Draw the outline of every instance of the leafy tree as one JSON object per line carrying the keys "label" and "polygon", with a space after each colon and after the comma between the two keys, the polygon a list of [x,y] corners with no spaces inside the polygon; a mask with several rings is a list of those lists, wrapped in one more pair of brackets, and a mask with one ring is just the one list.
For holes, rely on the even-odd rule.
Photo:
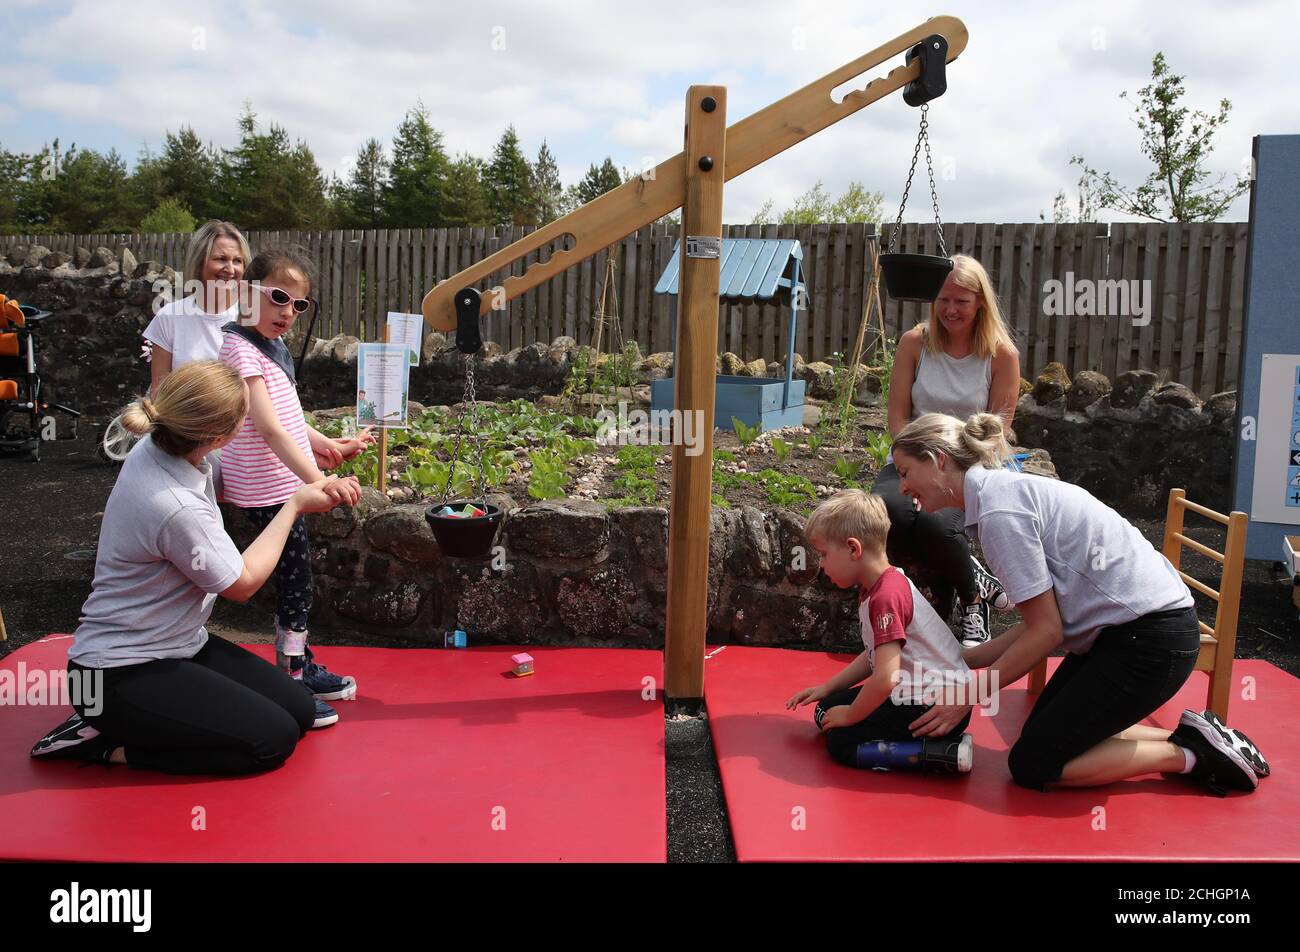
{"label": "leafy tree", "polygon": [[[776,217],[776,223],[788,225],[819,224],[839,222],[880,222],[883,212],[883,194],[879,192],[868,192],[861,183],[852,180],[843,194],[834,200],[819,179],[812,188],[796,198],[793,205]],[[774,202],[769,199],[752,219],[751,224],[763,224],[773,222]]]}
{"label": "leafy tree", "polygon": [[500,225],[528,225],[537,223],[537,204],[533,195],[533,175],[532,168],[520,149],[518,137],[512,124],[505,131],[495,147],[492,158],[486,169],[485,182],[488,189],[491,214],[493,222]]}
{"label": "leafy tree", "polygon": [[197,225],[195,218],[176,198],[166,198],[141,220],[139,230],[143,233],[156,233],[193,232]]}
{"label": "leafy tree", "polygon": [[428,109],[420,102],[408,111],[393,141],[392,159],[383,189],[384,216],[390,226],[411,228],[439,226],[443,224],[448,197],[447,181],[450,164],[443,145],[443,136],[430,124]]}
{"label": "leafy tree", "polygon": [[[1249,188],[1249,175],[1240,175],[1229,187],[1221,187],[1226,173],[1207,185],[1211,172],[1205,167],[1213,148],[1213,137],[1227,119],[1232,105],[1227,99],[1220,100],[1216,115],[1190,109],[1180,103],[1184,95],[1183,77],[1172,74],[1162,52],[1156,52],[1152,62],[1152,82],[1138,91],[1133,111],[1141,137],[1141,150],[1154,167],[1143,184],[1128,188],[1107,172],[1100,172],[1087,164],[1083,156],[1073,156],[1070,163],[1079,165],[1099,207],[1115,209],[1129,215],[1164,222],[1212,221],[1221,217],[1236,198]],[[1129,100],[1127,91],[1120,96]]]}
{"label": "leafy tree", "polygon": [[[1096,221],[1098,208],[1086,174],[1078,181],[1078,193],[1074,209],[1072,210],[1069,198],[1063,189],[1059,191],[1053,202],[1052,219],[1053,223],[1084,222]],[[1040,220],[1046,221],[1046,215],[1040,211]]]}

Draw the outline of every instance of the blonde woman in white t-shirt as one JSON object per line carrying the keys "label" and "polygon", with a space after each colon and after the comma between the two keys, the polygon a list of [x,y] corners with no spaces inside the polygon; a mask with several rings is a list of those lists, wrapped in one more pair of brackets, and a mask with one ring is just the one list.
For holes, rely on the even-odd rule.
{"label": "blonde woman in white t-shirt", "polygon": [[[216,360],[222,343],[222,326],[238,317],[238,294],[240,281],[251,258],[248,242],[238,228],[229,222],[210,220],[195,231],[188,243],[183,271],[185,295],[161,307],[144,330],[151,366],[150,396],[156,394],[160,385],[170,372],[196,360]],[[110,421],[99,434],[98,451],[106,461],[122,463],[138,439],[118,416]]]}
{"label": "blonde woman in white t-shirt", "polygon": [[[1023,621],[1004,634],[963,652],[970,669],[988,669],[987,688],[994,693],[1018,681],[1060,645],[1068,652],[1034,705],[1008,755],[1009,770],[1017,784],[1032,789],[1096,786],[1155,773],[1188,775],[1221,797],[1229,790],[1252,791],[1270,769],[1261,752],[1244,734],[1227,726],[1213,711],[1184,711],[1175,730],[1154,726],[1146,720],[1174,697],[1193,672],[1199,649],[1198,618],[1191,593],[1173,566],[1125,518],[1077,485],[1004,469],[1008,452],[1003,419],[991,413],[974,414],[964,421],[937,412],[917,418],[896,437],[894,451],[902,493],[914,497],[926,511],[955,507],[975,532],[992,569],[998,574]],[[937,704],[911,725],[918,736],[945,735],[970,714],[970,706]]]}
{"label": "blonde woman in white t-shirt", "polygon": [[240,281],[251,258],[248,241],[232,223],[212,220],[197,229],[188,243],[184,269],[186,296],[161,307],[143,333],[152,344],[151,392],[156,392],[159,384],[173,370],[195,360],[216,360],[222,344],[222,326],[238,318],[237,301]]}

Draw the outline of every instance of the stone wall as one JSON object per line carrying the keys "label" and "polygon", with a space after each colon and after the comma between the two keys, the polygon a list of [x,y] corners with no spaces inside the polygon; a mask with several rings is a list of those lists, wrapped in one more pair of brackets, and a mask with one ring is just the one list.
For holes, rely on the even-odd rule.
{"label": "stone wall", "polygon": [[1039,377],[1031,391],[1019,399],[1014,428],[1020,443],[1049,451],[1061,478],[1080,485],[1104,501],[1126,511],[1163,515],[1170,487],[1184,487],[1190,499],[1225,513],[1231,509],[1230,490],[1236,419],[1236,392],[1217,393],[1203,402],[1183,384],[1163,382],[1151,371],[1130,371],[1120,375],[1113,384],[1099,372],[1083,371],[1070,378],[1060,363],[1052,363]]}
{"label": "stone wall", "polygon": [[[491,560],[444,556],[424,517],[425,505],[398,505],[367,487],[358,506],[307,517],[313,552],[314,592],[312,624],[360,629],[373,634],[442,645],[442,632],[461,627],[477,643],[663,646],[667,583],[668,515],[664,508],[634,507],[609,510],[599,502],[553,499],[518,508],[508,495],[488,496],[508,514],[496,539],[503,550],[504,567],[495,569]],[[715,642],[773,645],[851,646],[859,642],[856,595],[836,589],[819,575],[818,553],[803,540],[803,518],[788,512],[767,513],[748,507],[733,510],[713,509],[710,529],[709,636]],[[256,537],[256,529],[239,508],[223,506],[226,526],[241,549]],[[268,584],[256,599],[273,613],[274,588]]]}

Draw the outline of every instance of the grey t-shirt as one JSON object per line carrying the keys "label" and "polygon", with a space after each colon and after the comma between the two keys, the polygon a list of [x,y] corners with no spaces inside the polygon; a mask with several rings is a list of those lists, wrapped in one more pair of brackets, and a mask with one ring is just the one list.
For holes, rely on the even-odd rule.
{"label": "grey t-shirt", "polygon": [[191,657],[203,647],[208,636],[204,626],[218,594],[239,579],[243,569],[242,556],[225,531],[214,493],[213,469],[206,460],[200,468],[163,451],[147,436],[130,451],[106,504],[102,522],[92,592],[85,602],[68,658],[88,668],[119,667],[158,659]]}
{"label": "grey t-shirt", "polygon": [[1053,588],[1062,620],[1065,649],[1075,654],[1087,653],[1101,628],[1127,623],[1149,613],[1193,606],[1192,594],[1168,560],[1128,521],[1079,486],[1041,476],[971,466],[964,479],[965,521],[976,537],[992,571],[999,579],[1016,605]]}

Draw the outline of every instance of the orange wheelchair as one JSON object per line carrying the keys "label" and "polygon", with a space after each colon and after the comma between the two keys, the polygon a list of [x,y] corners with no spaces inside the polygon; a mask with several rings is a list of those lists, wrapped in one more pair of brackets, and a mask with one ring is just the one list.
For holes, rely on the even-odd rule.
{"label": "orange wheelchair", "polygon": [[[53,439],[76,439],[79,412],[65,405],[43,402],[41,398],[41,379],[37,370],[36,353],[40,323],[51,316],[50,312],[28,305],[23,305],[0,294],[0,456],[12,456],[33,461],[38,460],[42,441]],[[52,413],[66,415],[69,425],[61,426]]]}

